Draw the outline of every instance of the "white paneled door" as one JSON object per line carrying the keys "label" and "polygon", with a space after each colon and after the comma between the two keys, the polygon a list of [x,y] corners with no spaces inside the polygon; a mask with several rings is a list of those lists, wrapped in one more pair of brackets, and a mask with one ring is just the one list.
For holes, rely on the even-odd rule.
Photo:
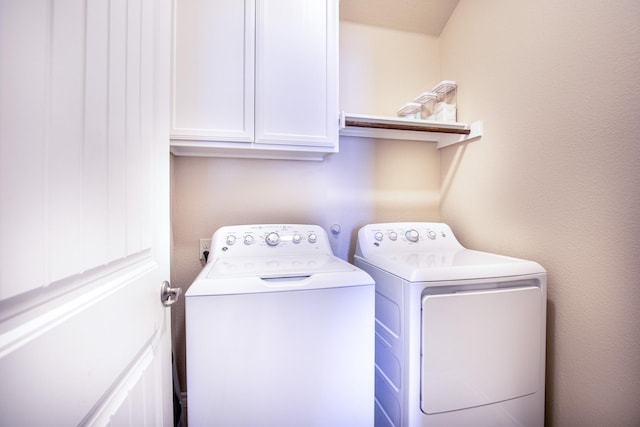
{"label": "white paneled door", "polygon": [[0,426],[62,426],[85,425],[145,426],[172,425],[170,311],[160,303],[160,286],[169,276],[169,173],[168,132],[170,32],[170,0],[0,0]]}

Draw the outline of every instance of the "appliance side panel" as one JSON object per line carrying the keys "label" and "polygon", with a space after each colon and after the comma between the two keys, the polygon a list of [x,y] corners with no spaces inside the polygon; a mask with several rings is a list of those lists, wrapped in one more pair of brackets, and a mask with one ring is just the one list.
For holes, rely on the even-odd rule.
{"label": "appliance side panel", "polygon": [[376,405],[375,426],[402,426],[404,396],[406,392],[406,380],[402,377],[407,375],[406,369],[407,363],[403,360],[407,356],[406,345],[403,300],[403,280],[384,271],[368,263],[356,258],[356,265],[371,275],[375,282],[376,293],[375,298],[376,335],[375,350],[376,380],[375,391]]}

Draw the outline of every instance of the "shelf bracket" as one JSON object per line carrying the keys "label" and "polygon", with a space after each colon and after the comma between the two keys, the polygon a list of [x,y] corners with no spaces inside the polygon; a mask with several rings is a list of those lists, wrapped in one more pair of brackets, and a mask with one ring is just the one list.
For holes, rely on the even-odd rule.
{"label": "shelf bracket", "polygon": [[445,134],[442,135],[437,143],[437,148],[440,149],[452,145],[465,142],[470,142],[481,138],[483,133],[483,121],[477,121],[472,123],[469,125],[470,133],[467,135]]}

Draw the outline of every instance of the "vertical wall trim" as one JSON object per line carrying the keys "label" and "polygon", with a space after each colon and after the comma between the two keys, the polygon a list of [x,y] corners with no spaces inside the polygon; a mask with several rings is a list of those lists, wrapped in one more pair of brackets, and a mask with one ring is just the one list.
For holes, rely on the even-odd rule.
{"label": "vertical wall trim", "polygon": [[[86,158],[87,152],[87,128],[86,124],[87,116],[87,90],[88,56],[87,52],[88,40],[88,7],[87,0],[84,0],[83,5],[84,8],[82,61],[83,65],[82,80],[82,95],[81,124],[82,128],[81,132],[82,136],[80,155],[82,182],[80,192],[80,222],[79,227],[84,227],[86,220],[87,178]],[[81,268],[86,269],[85,254],[90,248],[86,247],[86,240],[83,239],[84,249],[81,253],[83,258],[80,263]]]}
{"label": "vertical wall trim", "polygon": [[[44,124],[43,142],[42,159],[41,191],[43,195],[42,211],[42,229],[48,232],[49,216],[50,194],[47,190],[46,184],[50,171],[48,159],[48,153],[51,148],[51,129],[52,125],[51,112],[52,95],[53,51],[53,40],[54,24],[53,20],[54,12],[54,4],[52,0],[47,3],[48,26],[47,31],[48,35],[47,39],[48,43],[45,50],[47,69],[44,75],[45,103],[43,120]],[[50,233],[44,232],[42,238],[42,255],[39,262],[41,263],[43,275],[42,274],[43,286],[49,284],[51,280],[50,255],[51,248]]]}

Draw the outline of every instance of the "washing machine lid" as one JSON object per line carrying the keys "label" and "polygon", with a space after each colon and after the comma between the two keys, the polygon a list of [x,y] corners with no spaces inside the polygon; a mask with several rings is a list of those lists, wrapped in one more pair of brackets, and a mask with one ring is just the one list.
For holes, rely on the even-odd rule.
{"label": "washing machine lid", "polygon": [[287,291],[322,289],[338,287],[373,285],[374,281],[369,275],[360,269],[333,255],[321,254],[323,255],[310,255],[266,257],[239,257],[219,258],[206,265],[184,296],[222,295]]}
{"label": "washing machine lid", "polygon": [[260,256],[256,257],[237,257],[216,259],[207,274],[206,278],[215,278],[236,277],[257,276],[261,278],[277,278],[306,276],[321,273],[332,273],[353,271],[353,266],[332,255],[324,254],[320,255],[296,255],[269,257]]}
{"label": "washing machine lid", "polygon": [[546,271],[536,262],[468,249],[426,252],[401,252],[374,254],[367,258],[360,257],[360,259],[392,274],[411,282],[422,282],[460,280],[515,276],[542,273]]}

